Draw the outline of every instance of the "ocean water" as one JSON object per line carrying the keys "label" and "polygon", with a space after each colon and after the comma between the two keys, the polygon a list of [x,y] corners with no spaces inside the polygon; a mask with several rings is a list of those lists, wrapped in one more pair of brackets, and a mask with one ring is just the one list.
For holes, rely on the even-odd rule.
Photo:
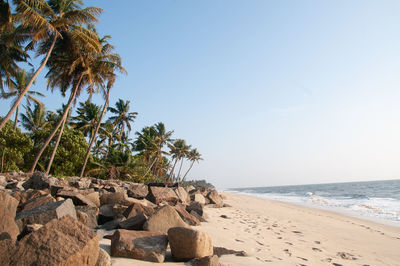
{"label": "ocean water", "polygon": [[353,182],[343,183],[317,184],[288,186],[260,187],[228,189],[230,191],[265,198],[298,204],[316,208],[339,212],[356,217],[370,219],[375,221],[397,226],[400,226],[400,180],[388,180],[384,181]]}

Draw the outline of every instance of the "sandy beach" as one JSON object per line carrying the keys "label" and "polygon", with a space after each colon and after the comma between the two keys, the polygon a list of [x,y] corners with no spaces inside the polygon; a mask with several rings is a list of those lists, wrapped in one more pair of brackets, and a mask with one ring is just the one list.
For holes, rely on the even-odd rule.
{"label": "sandy beach", "polygon": [[[222,193],[226,198],[225,202],[232,206],[224,208],[205,208],[209,220],[200,226],[193,228],[209,233],[212,237],[214,246],[246,251],[248,257],[240,257],[232,255],[224,256],[220,258],[221,265],[360,265],[400,265],[400,227],[394,227],[346,216],[331,212],[303,207],[295,205],[232,193]],[[152,263],[120,258],[112,258],[113,265],[128,265],[134,261],[136,265],[151,265]],[[106,250],[109,246],[109,240],[103,239],[100,244]],[[169,265],[185,265],[182,263],[172,263],[165,262]]]}

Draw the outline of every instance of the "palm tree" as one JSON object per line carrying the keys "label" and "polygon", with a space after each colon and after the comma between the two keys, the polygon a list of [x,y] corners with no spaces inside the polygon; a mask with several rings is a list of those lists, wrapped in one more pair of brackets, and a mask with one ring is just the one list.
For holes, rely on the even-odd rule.
{"label": "palm tree", "polygon": [[177,177],[178,182],[180,179],[180,175],[183,164],[184,159],[187,158],[188,155],[191,147],[192,146],[188,145],[185,144],[180,150],[181,163],[180,166],[179,171]]}
{"label": "palm tree", "polygon": [[129,132],[131,129],[131,123],[133,123],[138,113],[136,112],[129,112],[130,106],[130,100],[124,101],[120,99],[115,103],[115,108],[113,107],[108,107],[108,110],[112,113],[117,115],[111,117],[107,120],[111,122],[121,130],[121,133],[124,132],[125,126],[127,127]]}
{"label": "palm tree", "polygon": [[34,106],[33,110],[28,106],[24,106],[26,111],[26,114],[21,114],[21,118],[23,127],[27,130],[33,133],[37,130],[45,128],[49,123],[45,118],[46,115],[45,108],[42,104],[35,103]]}
{"label": "palm tree", "polygon": [[97,17],[103,10],[95,7],[88,7],[81,10],[82,0],[50,0],[47,2],[44,0],[13,0],[16,5],[17,16],[22,26],[30,30],[31,42],[27,47],[32,48],[38,43],[41,47],[38,51],[39,54],[46,54],[40,65],[14,104],[0,124],[0,130],[9,119],[39,74],[44,68],[48,61],[58,39],[63,37],[63,33],[74,32],[76,38],[80,38],[82,41],[86,41],[87,45],[93,45],[87,37],[84,29],[81,25],[89,24],[97,21]]}
{"label": "palm tree", "polygon": [[87,136],[90,141],[93,136],[94,136],[95,129],[99,121],[100,116],[101,106],[99,106],[95,104],[88,101],[87,101],[83,103],[81,101],[80,106],[77,110],[77,116],[73,117],[74,122],[72,124],[74,128],[79,130],[83,133],[86,138]]}
{"label": "palm tree", "polygon": [[[173,175],[174,173],[175,167],[178,161],[181,160],[183,161],[183,158],[187,155],[188,151],[190,148],[190,146],[186,145],[186,141],[182,139],[176,139],[172,145],[170,144],[169,143],[170,153],[172,155],[172,159],[176,159],[175,160],[174,164],[170,172],[169,178],[172,179],[174,179]],[[179,173],[177,177],[179,178],[180,172],[181,171],[179,169]],[[183,168],[182,167],[182,163],[181,161],[181,165],[180,169]]]}
{"label": "palm tree", "polygon": [[111,37],[108,35],[99,40],[102,46],[101,52],[99,56],[95,57],[91,65],[91,75],[88,75],[92,78],[90,84],[92,89],[94,85],[102,89],[103,95],[105,99],[105,103],[94,132],[90,140],[89,145],[81,171],[80,176],[81,178],[83,176],[92,147],[97,137],[98,132],[100,128],[102,120],[108,107],[109,103],[110,92],[113,85],[116,79],[116,71],[126,74],[126,70],[122,66],[122,61],[120,55],[112,52],[115,47],[108,43],[108,41]]}
{"label": "palm tree", "polygon": [[[11,85],[9,86],[10,92],[6,93],[4,91],[0,97],[6,99],[14,97],[15,98],[13,102],[14,103],[19,97],[26,86],[27,82],[30,80],[33,75],[33,72],[28,72],[28,73],[24,70],[23,70],[16,73],[15,78],[10,80]],[[41,93],[36,91],[28,91],[25,95],[27,99],[27,103],[29,107],[30,106],[32,100],[38,104],[42,104],[41,103],[38,99],[34,97],[34,95],[43,96],[41,97],[45,96]],[[17,105],[14,124],[14,130],[16,129],[18,120],[19,110],[19,105]]]}
{"label": "palm tree", "polygon": [[191,164],[189,168],[185,174],[182,179],[182,181],[184,181],[187,175],[192,168],[195,162],[198,162],[204,159],[201,156],[201,155],[195,147],[194,149],[190,150],[188,155],[187,157],[191,162]]}

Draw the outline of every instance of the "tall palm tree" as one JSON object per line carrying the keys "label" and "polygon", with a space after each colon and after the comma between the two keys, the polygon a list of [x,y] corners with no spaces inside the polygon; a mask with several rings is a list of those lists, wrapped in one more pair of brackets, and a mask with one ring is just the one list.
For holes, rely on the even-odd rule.
{"label": "tall palm tree", "polygon": [[199,161],[204,159],[200,156],[202,156],[198,151],[195,147],[194,149],[190,150],[188,155],[187,157],[191,163],[190,167],[189,168],[185,174],[182,179],[182,181],[184,181],[187,175],[192,168],[195,162],[199,162]]}
{"label": "tall palm tree", "polygon": [[138,113],[136,112],[129,112],[130,106],[130,102],[129,100],[125,101],[121,99],[120,99],[115,103],[115,108],[113,107],[108,107],[108,109],[111,113],[115,114],[115,116],[111,116],[108,121],[109,121],[119,128],[121,131],[121,133],[125,131],[125,126],[127,127],[129,132],[131,129],[131,123],[133,123]]}
{"label": "tall palm tree", "polygon": [[[174,164],[170,172],[169,178],[174,180],[174,176],[173,178],[175,167],[176,165],[179,160],[183,160],[187,153],[190,148],[191,147],[187,145],[185,140],[181,139],[177,139],[172,143],[174,144],[169,144],[170,152],[171,156],[172,154],[172,159],[175,159]],[[179,173],[177,177],[179,178],[180,172],[181,171],[179,169]],[[180,169],[183,167],[182,166],[182,162],[181,165]]]}
{"label": "tall palm tree", "polygon": [[97,17],[102,11],[102,9],[94,7],[81,8],[83,4],[81,0],[50,0],[47,2],[44,0],[13,0],[16,6],[17,16],[22,26],[30,30],[31,42],[27,47],[32,48],[38,43],[41,45],[41,48],[46,47],[47,49],[39,49],[38,53],[45,56],[40,65],[14,104],[0,124],[0,130],[9,119],[39,74],[45,67],[55,46],[57,39],[62,38],[63,33],[74,31],[75,37],[87,42],[88,46],[92,44],[89,39],[85,36],[85,31],[82,25],[89,24],[97,21]]}
{"label": "tall palm tree", "polygon": [[[59,88],[63,95],[69,89],[71,90],[69,99],[62,117],[48,137],[36,156],[30,171],[33,172],[42,154],[60,127],[61,127],[59,134],[63,133],[64,120],[65,120],[72,104],[85,86],[87,85],[88,79],[88,66],[87,62],[90,62],[91,58],[99,53],[101,49],[98,37],[96,33],[89,29],[78,28],[78,34],[75,31],[63,33],[63,38],[58,40],[52,54],[47,63],[49,70],[46,76],[48,79],[48,88]],[[85,32],[85,39],[82,39],[82,33]],[[90,44],[85,40],[90,40]],[[94,47],[97,42],[98,47]]]}
{"label": "tall palm tree", "polygon": [[21,118],[23,127],[30,132],[33,133],[37,130],[45,128],[49,123],[45,118],[46,116],[45,107],[41,104],[36,103],[35,102],[33,110],[30,106],[24,106],[26,111],[26,114],[21,114]]}
{"label": "tall palm tree", "polygon": [[89,69],[91,70],[91,75],[87,75],[91,78],[90,87],[91,91],[94,86],[101,88],[105,101],[101,114],[97,123],[96,128],[90,140],[88,149],[85,158],[81,171],[80,176],[81,178],[83,176],[92,147],[97,137],[101,124],[103,118],[108,108],[109,102],[110,92],[113,85],[116,79],[116,72],[127,74],[126,70],[122,66],[122,61],[120,55],[114,52],[113,54],[114,46],[108,43],[108,41],[111,37],[107,35],[102,38],[99,41],[102,47],[100,55],[94,58]]}
{"label": "tall palm tree", "polygon": [[[8,99],[13,97],[14,99],[12,105],[17,100],[26,86],[27,83],[31,78],[33,76],[33,72],[27,72],[23,70],[16,73],[15,78],[10,80],[11,85],[9,86],[10,92],[6,93],[7,92],[3,92],[0,96],[0,98]],[[33,96],[39,95],[37,96],[45,96],[41,93],[36,91],[28,91],[25,95],[27,99],[27,103],[29,107],[32,101],[36,102],[37,104],[41,104],[40,100]],[[14,125],[14,130],[16,129],[18,120],[19,110],[19,104],[18,104],[16,109]]]}

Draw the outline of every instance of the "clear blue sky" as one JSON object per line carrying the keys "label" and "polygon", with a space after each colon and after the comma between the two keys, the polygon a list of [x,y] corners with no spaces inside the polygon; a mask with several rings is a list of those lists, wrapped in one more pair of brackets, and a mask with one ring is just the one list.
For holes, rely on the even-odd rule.
{"label": "clear blue sky", "polygon": [[[203,0],[199,1],[169,0],[115,1],[85,1],[105,9],[98,27],[100,34],[110,34],[129,74],[119,78],[112,92],[111,104],[119,98],[131,100],[133,111],[140,112],[133,130],[162,121],[170,129],[175,129],[175,137],[185,139],[202,153],[205,160],[193,167],[191,178],[205,178],[220,187],[261,186],[400,178],[400,1],[267,1]],[[49,109],[58,108],[62,99],[56,94],[44,100]],[[44,80],[39,80],[34,89],[44,90]],[[0,114],[7,112],[8,104],[1,104]]]}

